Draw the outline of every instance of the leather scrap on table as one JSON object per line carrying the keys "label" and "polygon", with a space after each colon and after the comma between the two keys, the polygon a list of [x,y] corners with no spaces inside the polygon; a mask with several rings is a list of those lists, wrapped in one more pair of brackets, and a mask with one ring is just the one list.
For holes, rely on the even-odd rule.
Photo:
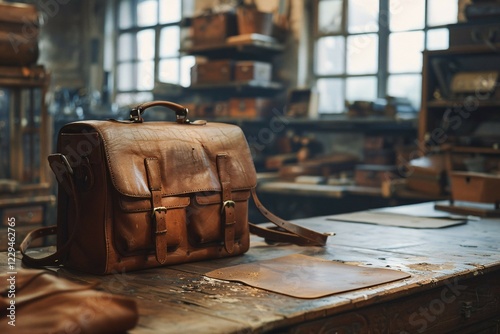
{"label": "leather scrap on table", "polygon": [[409,274],[396,270],[355,266],[308,256],[300,254],[293,254],[278,258],[217,269],[206,273],[205,276],[217,279],[240,282],[258,288],[294,297],[308,299],[319,298],[338,293],[361,289],[410,277]]}

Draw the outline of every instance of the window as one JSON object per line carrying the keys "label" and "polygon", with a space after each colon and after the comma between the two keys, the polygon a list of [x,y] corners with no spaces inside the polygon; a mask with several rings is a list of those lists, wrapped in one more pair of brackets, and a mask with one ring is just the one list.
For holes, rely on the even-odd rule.
{"label": "window", "polygon": [[408,98],[416,109],[420,107],[421,89],[422,50],[444,49],[448,47],[448,30],[445,25],[457,22],[458,8],[458,0],[315,0],[315,36],[313,77],[320,95],[319,108],[320,113],[342,113],[345,109],[345,101],[364,100],[374,100],[378,97],[392,96]]}
{"label": "window", "polygon": [[157,82],[177,84],[189,87],[190,81],[190,69],[194,64],[194,57],[181,55],[179,51],[187,31],[181,27],[181,20],[191,12],[193,5],[193,0],[117,0],[116,17],[117,31],[115,59],[115,74],[116,100],[119,105],[130,104],[152,99],[151,92]]}

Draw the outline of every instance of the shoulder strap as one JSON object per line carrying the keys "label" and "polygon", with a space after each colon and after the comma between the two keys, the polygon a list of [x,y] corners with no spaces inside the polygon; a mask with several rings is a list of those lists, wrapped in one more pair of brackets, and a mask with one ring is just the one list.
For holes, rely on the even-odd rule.
{"label": "shoulder strap", "polygon": [[304,246],[325,246],[327,241],[328,236],[334,235],[334,233],[320,233],[297,225],[282,219],[278,217],[265,208],[258,198],[254,187],[251,192],[255,205],[264,217],[276,225],[279,230],[275,229],[261,227],[255,224],[249,223],[250,232],[264,238],[272,241],[292,243]]}
{"label": "shoulder strap", "polygon": [[[61,265],[68,252],[70,246],[76,234],[77,227],[75,227],[65,243],[52,254],[42,258],[35,258],[28,255],[26,253],[30,245],[34,240],[48,236],[57,234],[57,226],[53,225],[36,229],[28,233],[20,245],[19,249],[22,255],[22,262],[30,267],[36,268],[50,266],[57,266]],[[52,154],[48,156],[49,164],[56,176],[59,184],[68,194],[70,198],[74,201],[75,211],[75,219],[78,219],[80,210],[77,198],[76,190],[72,175],[73,171],[65,156],[61,154]]]}

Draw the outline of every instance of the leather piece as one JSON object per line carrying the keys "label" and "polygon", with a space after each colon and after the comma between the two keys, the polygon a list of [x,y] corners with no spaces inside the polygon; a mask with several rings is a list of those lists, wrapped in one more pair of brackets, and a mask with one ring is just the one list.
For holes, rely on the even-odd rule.
{"label": "leather piece", "polygon": [[[1,291],[0,302],[1,309],[0,313],[4,319],[0,322],[0,332],[5,333],[13,332],[20,333],[65,333],[69,332],[88,333],[113,333],[124,332],[135,327],[138,320],[138,312],[136,303],[133,299],[104,292],[94,290],[95,285],[82,285],[57,277],[48,271],[19,269],[16,275],[15,309],[16,320],[15,327],[10,327],[7,308],[10,304],[9,287],[6,283]],[[10,274],[0,274],[1,282],[8,282]]]}
{"label": "leather piece", "polygon": [[113,185],[121,194],[133,197],[149,197],[150,193],[144,169],[144,158],[157,157],[160,163],[160,168],[164,175],[178,175],[174,177],[167,177],[162,180],[163,196],[176,195],[207,191],[222,191],[215,163],[217,154],[224,152],[231,157],[227,169],[232,178],[232,190],[242,190],[257,186],[256,174],[252,158],[244,135],[239,127],[229,124],[211,123],[201,126],[164,122],[128,123],[130,124],[105,121],[83,121],[69,124],[62,128],[61,132],[97,131],[101,136],[105,149],[107,162]]}
{"label": "leather piece", "polygon": [[[325,246],[329,235],[335,235],[332,233],[326,234],[322,234],[291,223],[278,217],[264,207],[258,198],[255,189],[251,190],[252,197],[257,208],[261,213],[265,217],[282,229],[290,233],[275,233],[256,225],[251,224],[251,232],[265,238],[269,238],[275,241],[286,242],[293,242],[300,245],[319,246]],[[299,236],[298,240],[295,236]]]}
{"label": "leather piece", "polygon": [[258,288],[298,298],[308,299],[319,298],[338,293],[361,289],[410,277],[407,273],[395,270],[349,265],[333,261],[297,254],[291,254],[283,257],[217,269],[206,273],[207,277],[224,280],[240,282]]}

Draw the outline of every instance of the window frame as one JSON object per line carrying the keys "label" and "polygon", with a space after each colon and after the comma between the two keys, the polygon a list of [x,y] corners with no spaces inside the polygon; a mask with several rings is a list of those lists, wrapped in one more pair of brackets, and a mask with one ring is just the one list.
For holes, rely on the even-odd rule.
{"label": "window frame", "polygon": [[[429,26],[429,0],[424,1],[425,10],[424,17],[424,27],[421,29],[412,29],[400,31],[390,31],[390,0],[379,0],[378,25],[378,31],[372,32],[360,32],[350,33],[348,30],[348,6],[349,0],[342,0],[342,11],[341,28],[339,32],[320,33],[319,28],[319,2],[329,0],[314,0],[311,5],[312,21],[310,30],[312,37],[309,41],[309,76],[311,85],[316,86],[318,79],[343,79],[343,101],[347,99],[346,84],[348,78],[363,77],[376,77],[377,81],[377,98],[383,98],[387,96],[388,90],[388,81],[390,76],[421,74],[421,69],[419,72],[409,71],[394,73],[390,73],[389,68],[389,41],[391,34],[403,32],[413,32],[422,31],[424,34],[424,50],[428,50],[429,31],[438,29],[447,28],[448,24],[437,25]],[[347,74],[347,41],[349,36],[365,35],[366,34],[376,34],[378,37],[378,71],[374,74]],[[343,37],[345,41],[343,54],[344,60],[344,70],[342,74],[318,74],[316,71],[316,60],[318,49],[318,42],[322,37],[339,36]],[[345,110],[341,112],[318,110],[319,114],[323,116],[344,114]],[[420,106],[416,106],[418,111]]]}
{"label": "window frame", "polygon": [[[182,58],[186,56],[181,51],[183,40],[183,29],[185,28],[186,10],[193,3],[180,0],[180,10],[181,16],[179,21],[164,23],[160,23],[160,0],[155,0],[158,6],[156,13],[157,19],[155,25],[138,26],[137,21],[137,10],[140,0],[129,0],[131,3],[131,16],[133,21],[129,27],[125,28],[120,28],[120,7],[122,0],[116,0],[113,5],[113,12],[114,20],[113,24],[115,32],[112,45],[115,51],[113,55],[113,99],[116,100],[117,96],[121,94],[131,94],[152,93],[156,82],[160,82],[160,61],[166,59],[176,59],[179,64],[177,69],[178,81],[176,84],[181,84]],[[153,64],[153,88],[149,89],[140,89],[137,85],[139,81],[137,67],[141,62],[138,56],[137,34],[141,31],[149,30],[150,29],[154,30],[154,57],[152,58]],[[161,57],[160,51],[161,30],[168,27],[179,27],[179,52],[175,55],[165,57]],[[131,74],[134,89],[119,90],[119,76],[118,69],[120,65],[127,63],[134,65]],[[133,58],[129,60],[119,60],[119,54],[120,50],[119,45],[120,36],[127,33],[131,33],[134,37],[132,40],[132,51]]]}

